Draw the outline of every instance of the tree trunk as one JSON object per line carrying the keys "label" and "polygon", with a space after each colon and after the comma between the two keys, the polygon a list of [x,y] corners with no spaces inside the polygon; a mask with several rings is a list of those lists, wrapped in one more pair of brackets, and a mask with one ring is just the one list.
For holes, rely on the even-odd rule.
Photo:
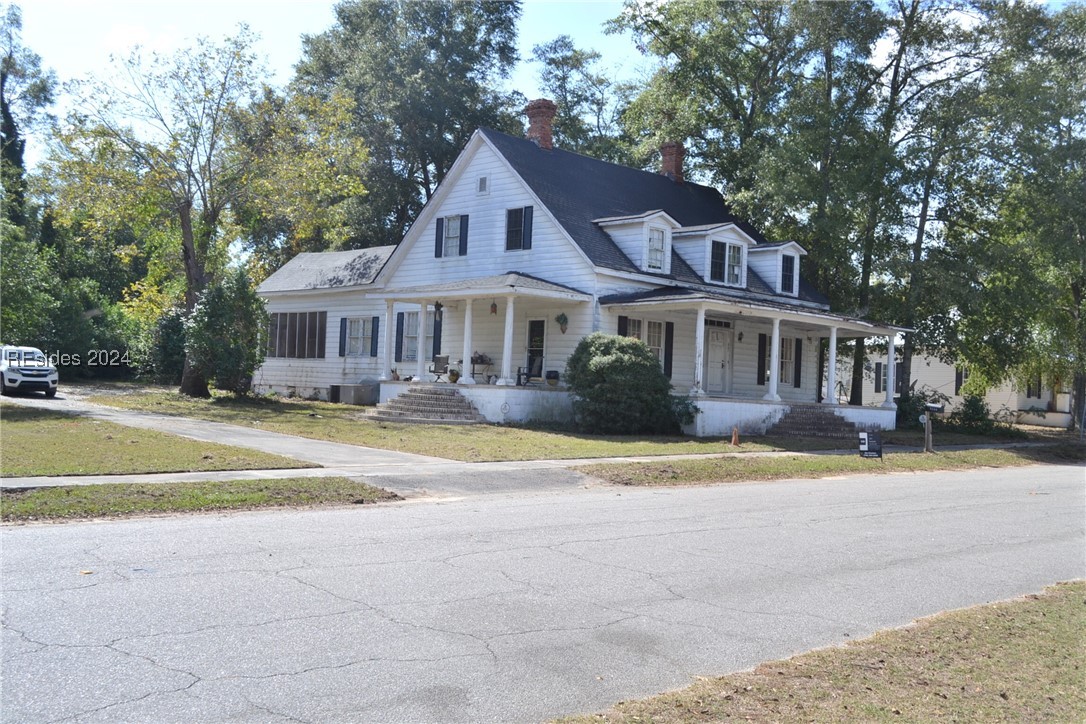
{"label": "tree trunk", "polygon": [[[923,245],[929,213],[931,196],[936,173],[942,154],[933,150],[933,155],[925,176],[917,229],[912,248],[909,285],[904,324],[910,328],[915,328],[917,312],[923,289]],[[910,385],[912,361],[915,349],[915,332],[904,333],[904,342],[902,348],[901,394],[899,406],[899,410],[907,410],[909,399],[913,392]]]}
{"label": "tree trunk", "polygon": [[[182,252],[186,278],[185,298],[187,310],[190,314],[198,302],[199,296],[206,283],[206,273],[196,252],[191,218],[192,204],[191,200],[187,200],[178,208],[182,235]],[[201,398],[210,397],[208,380],[192,366],[187,353],[186,354],[179,393],[187,396]]]}

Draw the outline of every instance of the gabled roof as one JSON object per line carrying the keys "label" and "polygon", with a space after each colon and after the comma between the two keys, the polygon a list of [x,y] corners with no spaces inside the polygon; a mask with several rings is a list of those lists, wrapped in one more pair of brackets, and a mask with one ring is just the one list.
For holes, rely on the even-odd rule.
{"label": "gabled roof", "polygon": [[258,293],[270,293],[340,288],[372,284],[396,246],[382,246],[365,249],[335,252],[300,253],[261,283],[257,288]]}
{"label": "gabled roof", "polygon": [[[663,175],[622,166],[556,148],[545,151],[531,141],[488,129],[479,130],[506,159],[595,266],[634,273],[645,274],[619,248],[607,233],[592,220],[637,216],[649,210],[662,210],[683,227],[734,223],[759,243],[767,241],[758,231],[732,214],[722,196],[716,189],[689,182],[677,183]],[[671,277],[682,280],[673,270]]]}

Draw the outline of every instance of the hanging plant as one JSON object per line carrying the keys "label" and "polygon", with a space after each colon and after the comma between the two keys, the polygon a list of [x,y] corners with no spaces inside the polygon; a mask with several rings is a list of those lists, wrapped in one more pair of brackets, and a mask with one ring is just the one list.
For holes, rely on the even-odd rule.
{"label": "hanging plant", "polygon": [[568,316],[563,312],[556,315],[555,321],[559,324],[562,334],[566,333],[568,326]]}

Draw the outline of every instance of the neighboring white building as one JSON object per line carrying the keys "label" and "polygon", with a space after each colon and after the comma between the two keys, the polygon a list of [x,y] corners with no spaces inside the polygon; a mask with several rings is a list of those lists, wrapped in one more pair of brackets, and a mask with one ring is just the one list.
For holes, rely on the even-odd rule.
{"label": "neighboring white building", "polygon": [[[732,213],[717,190],[683,180],[681,144],[665,144],[661,175],[624,167],[553,148],[550,128],[555,106],[547,100],[530,103],[528,140],[485,129],[476,131],[399,246],[358,251],[299,255],[259,286],[273,319],[268,358],[253,378],[256,388],[326,398],[332,385],[379,382],[382,401],[405,390],[406,378],[432,382],[431,361],[442,354],[464,370],[458,387],[490,421],[502,422],[569,416],[569,395],[562,389],[532,384],[550,370],[564,376],[566,360],[582,337],[597,330],[638,337],[656,353],[676,392],[693,395],[702,411],[689,432],[700,435],[723,434],[737,424],[743,431],[762,432],[797,404],[815,404],[818,387],[818,349],[822,338],[893,337],[902,329],[832,313],[827,302],[800,274],[804,249],[795,242],[772,243]],[[881,407],[828,406],[835,414],[867,427],[894,427],[893,399]]]}
{"label": "neighboring white building", "polygon": [[[1006,382],[985,392],[984,398],[995,418],[1018,423],[1050,427],[1066,428],[1070,426],[1070,394],[1043,386],[1039,378],[1026,384],[1024,389],[1014,382]],[[910,382],[902,380],[902,362],[896,361],[894,379],[894,395],[900,395],[904,386],[910,384],[919,392],[931,391],[948,398],[947,412],[957,409],[963,401],[962,387],[969,378],[969,367],[959,367],[929,356],[914,356],[912,365]],[[864,375],[863,400],[885,398],[887,371],[886,354],[868,354]],[[839,401],[846,401],[851,377],[851,359],[838,358],[836,395]]]}

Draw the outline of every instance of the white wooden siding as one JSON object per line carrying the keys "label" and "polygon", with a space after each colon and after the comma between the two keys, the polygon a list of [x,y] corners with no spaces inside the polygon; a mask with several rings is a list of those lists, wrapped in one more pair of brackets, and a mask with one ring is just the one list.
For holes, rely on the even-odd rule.
{"label": "white wooden siding", "polygon": [[[426,224],[405,239],[404,256],[389,276],[381,280],[381,287],[388,289],[407,288],[502,274],[513,271],[529,274],[591,294],[594,290],[595,274],[591,266],[565,236],[546,210],[534,202],[525,185],[489,147],[482,143],[460,177],[445,181],[452,184]],[[467,256],[435,257],[436,218],[464,214],[469,216]],[[532,249],[506,252],[506,210],[533,206]],[[476,193],[479,176],[487,176],[490,190],[485,196]]]}

